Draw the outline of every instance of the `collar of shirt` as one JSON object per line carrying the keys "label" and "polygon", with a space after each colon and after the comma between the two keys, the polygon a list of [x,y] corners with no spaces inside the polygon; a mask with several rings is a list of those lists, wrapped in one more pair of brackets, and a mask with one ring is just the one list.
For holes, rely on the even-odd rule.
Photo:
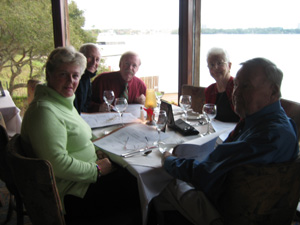
{"label": "collar of shirt", "polygon": [[247,128],[251,126],[255,126],[258,123],[260,123],[261,118],[265,118],[265,115],[269,114],[271,115],[275,112],[281,109],[280,101],[279,100],[275,102],[267,106],[266,106],[262,109],[255,113],[251,115],[246,117],[245,120],[245,128]]}

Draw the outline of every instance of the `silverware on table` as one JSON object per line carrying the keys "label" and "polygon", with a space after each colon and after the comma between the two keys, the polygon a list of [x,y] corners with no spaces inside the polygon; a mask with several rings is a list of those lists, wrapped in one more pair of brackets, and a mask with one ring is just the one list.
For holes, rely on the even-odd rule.
{"label": "silverware on table", "polygon": [[[145,152],[157,148],[156,146],[154,146],[147,148],[143,148],[131,151],[132,152],[128,152],[126,153],[120,155],[125,158],[128,157],[132,156],[141,152]],[[152,152],[147,153],[149,154]]]}

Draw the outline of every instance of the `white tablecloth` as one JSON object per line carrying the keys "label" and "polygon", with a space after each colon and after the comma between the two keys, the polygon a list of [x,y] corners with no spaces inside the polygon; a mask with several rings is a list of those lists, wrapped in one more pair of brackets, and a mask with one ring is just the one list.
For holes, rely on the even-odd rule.
{"label": "white tablecloth", "polygon": [[[147,156],[143,156],[142,154],[138,154],[132,157],[124,158],[119,155],[111,153],[109,150],[105,152],[110,156],[111,160],[128,169],[133,175],[137,177],[138,183],[139,193],[141,201],[142,210],[143,216],[143,224],[147,224],[147,219],[148,205],[153,198],[161,193],[161,192],[172,179],[172,178],[161,166],[161,154],[157,149]],[[184,137],[177,132],[167,129],[168,138],[163,141],[169,143],[176,144],[192,140],[200,136],[201,135],[188,136]],[[98,137],[102,137],[108,131],[112,131],[121,127],[117,124],[116,126],[97,129],[93,129],[94,136]],[[205,133],[207,130],[207,125],[202,126],[198,125],[194,127],[201,133]],[[151,166],[142,165],[145,159],[149,160]],[[196,125],[198,121],[191,121],[191,125]],[[228,124],[230,129],[231,124]],[[156,161],[156,163],[152,162]],[[139,163],[140,165],[136,165]]]}
{"label": "white tablecloth", "polygon": [[20,109],[16,107],[16,106],[11,97],[8,91],[5,90],[5,96],[1,96],[0,99],[0,110],[3,116],[8,134],[11,138],[14,134],[19,133],[20,133],[21,128],[21,124],[22,120],[20,114]]}

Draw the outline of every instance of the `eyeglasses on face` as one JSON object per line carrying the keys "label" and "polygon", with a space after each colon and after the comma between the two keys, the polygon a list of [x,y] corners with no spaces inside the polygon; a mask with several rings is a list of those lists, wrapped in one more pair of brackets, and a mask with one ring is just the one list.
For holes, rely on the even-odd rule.
{"label": "eyeglasses on face", "polygon": [[217,67],[218,68],[224,66],[226,63],[227,65],[227,62],[221,61],[216,61],[218,62],[209,63],[208,66],[209,69],[212,69]]}

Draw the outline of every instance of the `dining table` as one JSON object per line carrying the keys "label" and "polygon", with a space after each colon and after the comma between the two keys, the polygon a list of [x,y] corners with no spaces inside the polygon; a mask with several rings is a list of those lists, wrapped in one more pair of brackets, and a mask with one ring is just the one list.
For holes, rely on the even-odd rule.
{"label": "dining table", "polygon": [[4,94],[6,95],[1,95],[0,98],[0,111],[3,117],[8,135],[10,137],[14,136],[16,133],[20,133],[21,127],[22,119],[20,115],[20,110],[15,104],[10,94],[7,90],[4,90]]}
{"label": "dining table", "polygon": [[[154,197],[160,194],[167,185],[173,178],[173,177],[166,172],[162,166],[161,161],[162,155],[164,151],[171,151],[177,146],[183,145],[186,143],[199,144],[203,145],[209,142],[210,144],[209,148],[213,149],[216,144],[221,142],[225,138],[235,125],[234,123],[224,123],[214,120],[211,124],[210,128],[211,134],[204,136],[202,135],[207,132],[208,123],[199,123],[200,114],[195,117],[194,114],[192,119],[187,118],[186,122],[195,127],[200,133],[195,135],[184,136],[175,130],[166,127],[166,131],[161,133],[161,139],[163,143],[157,146],[158,134],[156,127],[147,125],[145,121],[140,120],[140,108],[144,106],[136,105],[129,106],[122,121],[125,125],[120,124],[120,119],[118,114],[113,112],[108,113],[88,114],[82,114],[83,119],[85,119],[91,127],[93,133],[95,146],[106,153],[112,161],[127,169],[132,174],[137,178],[138,187],[141,204],[143,224],[147,224],[149,204]],[[177,105],[172,105],[173,113],[175,119],[182,118],[183,111]],[[100,119],[95,119],[98,115]],[[110,121],[116,121],[113,123]]]}

